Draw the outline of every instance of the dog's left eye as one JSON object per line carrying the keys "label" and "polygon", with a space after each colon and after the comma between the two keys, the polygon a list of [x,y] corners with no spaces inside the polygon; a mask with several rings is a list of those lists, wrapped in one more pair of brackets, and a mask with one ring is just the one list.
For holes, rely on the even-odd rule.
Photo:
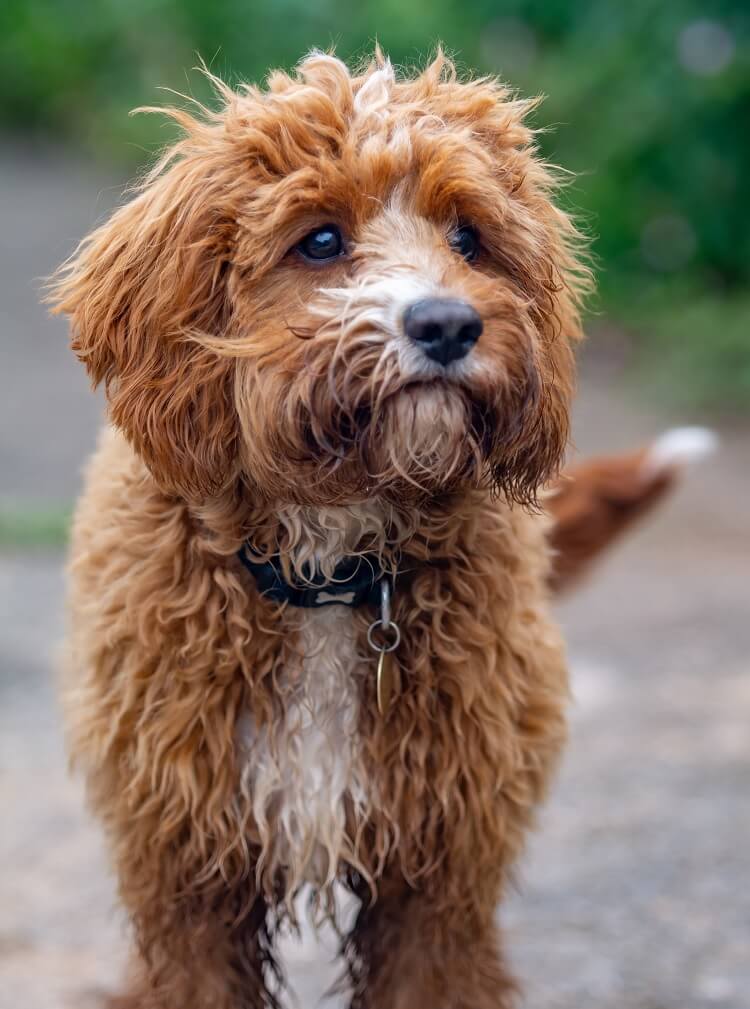
{"label": "dog's left eye", "polygon": [[456,229],[449,237],[449,243],[454,250],[469,262],[473,262],[478,256],[480,247],[479,235],[476,229],[469,225],[464,225]]}
{"label": "dog's left eye", "polygon": [[339,229],[334,225],[324,225],[311,232],[300,241],[297,247],[300,253],[307,259],[319,262],[333,259],[343,254],[344,250],[343,238]]}

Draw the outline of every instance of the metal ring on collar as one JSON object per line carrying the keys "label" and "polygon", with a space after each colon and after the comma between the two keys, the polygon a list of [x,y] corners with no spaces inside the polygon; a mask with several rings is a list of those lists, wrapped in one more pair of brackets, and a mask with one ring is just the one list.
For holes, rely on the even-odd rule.
{"label": "metal ring on collar", "polygon": [[398,648],[401,640],[401,633],[399,627],[394,621],[390,621],[387,626],[387,630],[393,633],[393,642],[387,646],[379,646],[374,642],[373,633],[377,628],[382,628],[385,632],[386,626],[382,619],[377,619],[368,628],[367,635],[367,639],[370,646],[374,651],[381,652],[391,652]]}

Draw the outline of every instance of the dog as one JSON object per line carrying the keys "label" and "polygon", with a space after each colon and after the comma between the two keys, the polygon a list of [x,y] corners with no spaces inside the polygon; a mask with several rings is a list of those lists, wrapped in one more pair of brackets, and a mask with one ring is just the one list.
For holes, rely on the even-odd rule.
{"label": "dog", "polygon": [[538,155],[528,117],[534,106],[493,79],[461,80],[442,52],[423,71],[398,77],[379,51],[360,73],[329,54],[310,54],[293,74],[273,72],[264,88],[216,86],[217,107],[166,110],[183,132],[124,205],[82,243],[52,283],[55,310],[71,316],[73,350],[107,394],[110,423],[91,462],[72,530],[65,702],[72,757],[85,774],[91,806],[103,824],[135,943],[128,1004],[146,1009],[261,1009],[283,998],[283,975],[273,944],[280,929],[295,924],[295,895],[311,886],[318,914],[329,915],[335,882],[356,896],[358,911],[341,945],[354,1009],[504,1009],[518,991],[506,965],[495,913],[563,748],[568,687],[563,641],[548,608],[554,574],[548,527],[565,495],[540,496],[554,479],[567,443],[581,305],[592,282],[576,226],[555,202],[558,176]]}

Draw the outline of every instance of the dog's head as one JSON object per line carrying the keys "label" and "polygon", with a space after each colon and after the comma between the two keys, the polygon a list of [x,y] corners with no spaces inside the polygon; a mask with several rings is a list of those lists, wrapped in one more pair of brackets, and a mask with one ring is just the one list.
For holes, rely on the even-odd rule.
{"label": "dog's head", "polygon": [[269,500],[326,503],[351,501],[378,493],[397,499],[488,481],[514,500],[527,501],[558,464],[567,439],[573,340],[579,336],[578,301],[586,276],[574,256],[575,230],[551,199],[554,179],[535,153],[532,131],[523,122],[531,103],[516,100],[495,80],[460,82],[442,55],[417,77],[396,80],[389,63],[380,57],[358,77],[332,56],[315,54],[304,61],[295,77],[274,73],[264,91],[247,86],[236,92],[217,82],[219,110],[170,111],[185,134],[147,177],[136,196],[84,242],[55,283],[56,306],[72,316],[74,348],[94,379],[107,387],[111,415],[165,488],[194,500],[209,497],[241,479]]}

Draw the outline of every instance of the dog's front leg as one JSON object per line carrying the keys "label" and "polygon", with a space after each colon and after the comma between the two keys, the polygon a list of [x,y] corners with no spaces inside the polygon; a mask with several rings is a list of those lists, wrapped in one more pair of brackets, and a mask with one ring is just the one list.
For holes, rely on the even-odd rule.
{"label": "dog's front leg", "polygon": [[[89,795],[95,808],[106,824],[112,862],[117,874],[119,896],[131,923],[135,950],[128,995],[116,1005],[134,1009],[264,1009],[275,1004],[267,983],[280,980],[273,953],[273,893],[270,885],[261,892],[256,879],[256,848],[246,839],[246,819],[236,800],[236,771],[229,761],[211,760],[208,746],[195,745],[175,750],[151,749],[146,734],[131,733],[124,737],[122,750],[112,748],[89,773]],[[157,742],[165,737],[166,728],[158,719],[175,712],[176,703],[155,707],[149,724]],[[90,744],[98,737],[93,730],[85,735]]]}
{"label": "dog's front leg", "polygon": [[414,890],[402,879],[394,878],[379,885],[377,899],[366,897],[345,947],[354,986],[351,1009],[507,1009],[513,1004],[516,988],[503,963],[499,935],[493,916],[494,901],[484,891],[472,907],[470,898],[459,906],[448,907],[441,896],[439,881],[433,878],[425,890]]}
{"label": "dog's front leg", "polygon": [[241,897],[228,894],[210,896],[206,893],[205,899],[200,897],[152,908],[138,918],[138,949],[132,963],[127,994],[111,1001],[112,1009],[262,1009],[277,1005],[267,986],[268,979],[280,977],[273,957],[264,901],[259,897],[247,908],[240,908]]}

